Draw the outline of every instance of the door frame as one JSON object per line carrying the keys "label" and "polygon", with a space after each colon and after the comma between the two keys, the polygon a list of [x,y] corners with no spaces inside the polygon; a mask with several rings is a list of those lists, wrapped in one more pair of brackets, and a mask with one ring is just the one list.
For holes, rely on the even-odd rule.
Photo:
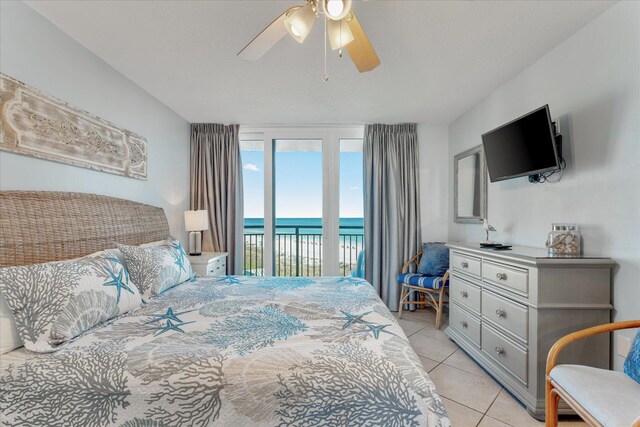
{"label": "door frame", "polygon": [[[263,266],[265,276],[273,276],[275,269],[274,248],[275,238],[275,215],[274,166],[275,141],[279,139],[321,139],[323,150],[323,168],[322,172],[323,186],[322,204],[323,208],[322,219],[323,264],[322,271],[322,276],[339,276],[339,224],[340,144],[340,139],[356,139],[364,137],[364,125],[329,125],[295,126],[241,125],[239,132],[240,140],[262,140],[264,145],[264,233]],[[244,261],[243,253],[244,244],[238,245],[239,255],[237,259]]]}

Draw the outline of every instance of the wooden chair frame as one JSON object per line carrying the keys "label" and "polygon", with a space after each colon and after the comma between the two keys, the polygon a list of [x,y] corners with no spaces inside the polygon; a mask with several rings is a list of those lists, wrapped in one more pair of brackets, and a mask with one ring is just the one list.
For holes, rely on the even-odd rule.
{"label": "wooden chair frame", "polygon": [[[418,306],[425,305],[433,307],[436,312],[436,328],[440,329],[443,310],[443,306],[449,304],[448,297],[448,286],[445,286],[449,277],[449,272],[447,271],[442,278],[442,285],[440,289],[433,289],[401,283],[401,294],[398,311],[398,318],[402,319],[403,307],[404,303]],[[410,272],[411,264],[415,264],[417,269],[424,251],[421,251],[405,263],[402,268],[402,274]],[[412,301],[406,301],[412,292],[424,295],[424,300]],[[445,301],[445,294],[447,297]]]}
{"label": "wooden chair frame", "polygon": [[[551,348],[548,355],[546,369],[546,406],[545,411],[546,427],[557,427],[558,423],[558,409],[559,399],[561,398],[585,421],[592,426],[603,426],[565,390],[554,381],[550,376],[551,370],[556,366],[558,357],[561,350],[569,344],[575,341],[601,333],[624,329],[640,328],[640,320],[628,321],[609,323],[577,331],[563,337],[554,344]],[[633,423],[632,427],[640,427],[640,418]]]}

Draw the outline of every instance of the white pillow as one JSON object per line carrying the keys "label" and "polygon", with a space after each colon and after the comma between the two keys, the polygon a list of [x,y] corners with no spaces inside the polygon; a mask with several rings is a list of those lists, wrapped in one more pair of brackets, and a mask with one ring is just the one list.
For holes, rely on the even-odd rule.
{"label": "white pillow", "polygon": [[23,343],[19,336],[14,317],[3,296],[0,293],[0,354],[4,354],[17,348],[23,346]]}

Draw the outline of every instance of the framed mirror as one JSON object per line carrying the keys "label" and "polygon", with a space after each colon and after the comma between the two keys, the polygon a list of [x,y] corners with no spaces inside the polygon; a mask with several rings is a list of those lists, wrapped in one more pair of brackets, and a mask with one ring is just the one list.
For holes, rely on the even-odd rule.
{"label": "framed mirror", "polygon": [[454,221],[458,223],[481,223],[483,219],[487,217],[487,169],[482,145],[481,145],[457,154],[454,158]]}

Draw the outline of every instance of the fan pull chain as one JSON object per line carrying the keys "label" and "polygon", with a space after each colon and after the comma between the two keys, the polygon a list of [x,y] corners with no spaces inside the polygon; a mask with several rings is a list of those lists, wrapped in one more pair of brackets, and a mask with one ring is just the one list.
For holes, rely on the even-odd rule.
{"label": "fan pull chain", "polygon": [[[342,23],[340,20],[339,31],[340,38],[339,39],[341,45],[342,43]],[[342,46],[340,46],[339,51],[339,57],[341,58],[343,57]]]}
{"label": "fan pull chain", "polygon": [[327,70],[327,18],[325,18],[324,21],[324,70],[323,79],[326,83],[329,79],[329,76]]}

